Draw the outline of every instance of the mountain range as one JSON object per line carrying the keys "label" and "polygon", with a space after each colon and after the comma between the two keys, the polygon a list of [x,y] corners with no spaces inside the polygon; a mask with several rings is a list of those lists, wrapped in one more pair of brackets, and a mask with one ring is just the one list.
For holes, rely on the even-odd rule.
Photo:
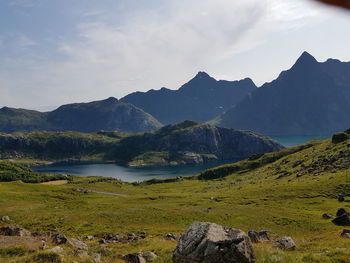
{"label": "mountain range", "polygon": [[191,120],[201,122],[206,122],[218,116],[240,101],[248,94],[257,88],[253,81],[248,78],[238,81],[233,81],[217,80],[210,76],[204,72],[199,72],[196,76],[177,90],[172,90],[164,88],[157,90],[152,90],[145,92],[134,92],[120,99],[123,101],[128,102],[138,107],[151,114],[161,122],[165,124],[180,122],[186,120]]}
{"label": "mountain range", "polygon": [[290,69],[282,72],[277,79],[264,85],[251,93],[225,113],[220,116],[219,125],[227,127],[234,127],[240,129],[246,129],[269,135],[325,135],[347,129],[350,125],[350,63],[328,58],[327,62],[319,63],[310,53],[304,52]]}
{"label": "mountain range", "polygon": [[43,130],[93,132],[101,130],[114,130],[131,133],[159,129],[164,124],[172,124],[188,120],[200,122],[209,122],[224,127],[247,130],[269,135],[328,135],[338,131],[344,130],[350,127],[350,62],[344,62],[334,59],[329,59],[324,62],[318,62],[310,53],[304,52],[290,69],[280,73],[278,78],[257,88],[253,81],[248,78],[238,81],[216,80],[204,72],[200,72],[192,79],[177,90],[163,88],[159,90],[150,90],[146,92],[134,92],[118,100],[112,97],[105,100],[86,103],[77,103],[64,105],[51,112],[42,112],[4,107],[0,111],[0,131],[6,132]]}

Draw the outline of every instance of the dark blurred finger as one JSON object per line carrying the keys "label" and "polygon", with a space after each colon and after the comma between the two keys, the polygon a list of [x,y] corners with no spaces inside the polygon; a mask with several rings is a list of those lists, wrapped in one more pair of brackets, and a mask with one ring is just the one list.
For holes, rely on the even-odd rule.
{"label": "dark blurred finger", "polygon": [[317,0],[317,1],[332,5],[345,8],[350,9],[350,0]]}

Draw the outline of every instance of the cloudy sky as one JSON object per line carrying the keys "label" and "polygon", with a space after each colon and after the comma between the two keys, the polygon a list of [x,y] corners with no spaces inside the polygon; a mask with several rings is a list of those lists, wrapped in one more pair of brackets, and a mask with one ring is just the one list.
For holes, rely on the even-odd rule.
{"label": "cloudy sky", "polygon": [[311,0],[95,0],[0,0],[0,106],[8,106],[39,109],[43,110],[66,103],[96,100],[114,96],[118,98],[137,90],[143,91],[165,87],[175,89],[190,79],[199,71],[205,71],[217,79],[235,80],[250,77],[259,85],[275,78],[281,70],[288,69],[305,49],[321,61],[331,57],[350,62],[350,13],[316,4]]}

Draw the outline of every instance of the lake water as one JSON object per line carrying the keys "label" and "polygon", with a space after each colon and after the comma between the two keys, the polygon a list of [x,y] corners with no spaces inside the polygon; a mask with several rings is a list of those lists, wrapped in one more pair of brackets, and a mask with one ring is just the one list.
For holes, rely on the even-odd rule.
{"label": "lake water", "polygon": [[[125,167],[114,164],[90,164],[68,165],[57,165],[33,167],[32,169],[45,173],[69,174],[79,176],[100,176],[117,178],[127,182],[134,182],[147,180],[155,178],[170,178],[180,176],[189,176],[200,172],[206,169],[217,166],[224,163],[212,163],[208,164],[194,165],[159,167],[147,167],[139,168]],[[272,138],[287,147],[295,146],[311,140],[322,139],[326,138],[328,136],[284,136],[282,137],[274,137]]]}
{"label": "lake water", "polygon": [[120,166],[115,164],[89,164],[67,165],[58,165],[42,166],[32,167],[34,170],[45,173],[67,174],[79,176],[100,176],[116,178],[120,179],[126,182],[134,182],[147,180],[155,178],[162,178],[162,179],[175,177],[180,176],[188,176],[193,175],[202,171],[206,169],[220,165],[221,163],[209,163],[211,164],[191,165],[175,166],[153,167],[147,167],[137,168]]}

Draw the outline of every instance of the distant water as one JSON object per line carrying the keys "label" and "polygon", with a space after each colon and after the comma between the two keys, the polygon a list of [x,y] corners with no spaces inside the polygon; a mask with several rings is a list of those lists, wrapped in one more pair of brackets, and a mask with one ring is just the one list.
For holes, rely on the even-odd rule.
{"label": "distant water", "polygon": [[300,145],[305,143],[309,141],[315,140],[319,140],[326,139],[332,137],[329,135],[330,136],[325,135],[323,136],[317,135],[313,135],[315,136],[275,136],[277,137],[272,136],[270,137],[274,140],[286,147],[290,147]]}
{"label": "distant water", "polygon": [[32,167],[34,170],[45,173],[67,174],[79,176],[99,176],[117,178],[127,182],[134,182],[147,180],[155,178],[165,179],[180,176],[190,176],[210,168],[223,164],[223,163],[214,162],[209,164],[191,165],[176,166],[148,167],[137,168],[120,166],[115,164],[89,164],[67,165],[60,165],[40,166]]}

